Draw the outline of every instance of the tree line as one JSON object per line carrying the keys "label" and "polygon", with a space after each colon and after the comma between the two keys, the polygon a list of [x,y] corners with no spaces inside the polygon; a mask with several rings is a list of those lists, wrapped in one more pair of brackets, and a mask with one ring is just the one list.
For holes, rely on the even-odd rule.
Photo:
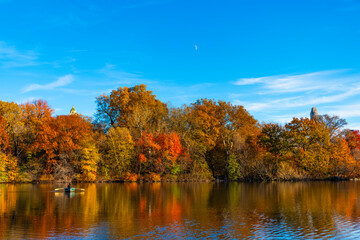
{"label": "tree line", "polygon": [[358,177],[360,173],[360,136],[359,131],[344,129],[346,121],[336,116],[323,115],[312,118],[296,118],[284,125],[276,123],[260,123],[249,114],[244,107],[219,100],[201,99],[191,104],[180,107],[170,107],[158,99],[144,84],[131,87],[121,87],[106,95],[96,97],[97,109],[94,119],[80,115],[67,115],[53,116],[54,111],[43,99],[23,104],[0,101],[0,182],[43,181],[162,181],[197,181],[219,179],[239,181],[290,180],[299,179],[350,178]]}

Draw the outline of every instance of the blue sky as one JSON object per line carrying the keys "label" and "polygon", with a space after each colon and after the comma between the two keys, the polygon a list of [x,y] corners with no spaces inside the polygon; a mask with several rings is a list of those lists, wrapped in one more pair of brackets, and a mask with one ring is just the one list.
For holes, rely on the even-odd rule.
{"label": "blue sky", "polygon": [[216,1],[212,0],[197,1],[175,0],[139,0],[103,1],[0,0],[0,100],[22,103],[36,99],[46,99],[57,114],[68,114],[73,104],[81,114],[92,116],[96,109],[95,97],[122,86],[132,86],[143,83],[156,94],[159,99],[174,106],[191,103],[200,98],[219,99],[242,105],[259,121],[284,123],[294,117],[308,117],[311,107],[316,106],[320,114],[334,114],[347,119],[349,128],[360,129],[360,0],[325,1],[289,0]]}

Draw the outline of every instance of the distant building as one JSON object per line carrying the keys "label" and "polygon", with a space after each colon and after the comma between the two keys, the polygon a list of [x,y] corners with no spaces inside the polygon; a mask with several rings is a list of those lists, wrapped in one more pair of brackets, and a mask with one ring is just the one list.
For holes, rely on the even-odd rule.
{"label": "distant building", "polygon": [[69,115],[77,115],[77,113],[74,106],[73,106],[70,111]]}
{"label": "distant building", "polygon": [[319,115],[317,110],[316,107],[312,107],[310,114],[310,118],[313,119],[319,118],[318,117]]}

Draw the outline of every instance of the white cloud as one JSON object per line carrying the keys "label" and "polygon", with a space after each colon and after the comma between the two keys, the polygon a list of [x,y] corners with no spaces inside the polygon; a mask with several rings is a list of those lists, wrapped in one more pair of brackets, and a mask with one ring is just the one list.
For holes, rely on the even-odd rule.
{"label": "white cloud", "polygon": [[0,66],[8,68],[13,67],[31,66],[39,64],[36,62],[37,58],[37,54],[33,51],[20,51],[14,47],[0,41]]}
{"label": "white cloud", "polygon": [[255,85],[251,91],[257,96],[255,101],[243,100],[241,94],[233,93],[229,95],[233,100],[233,104],[242,104],[248,109],[254,111],[265,111],[269,109],[274,109],[283,110],[291,108],[313,106],[322,104],[337,103],[356,96],[360,93],[360,75],[350,73],[346,70],[333,70],[331,71],[322,71],[298,75],[282,75],[254,78],[246,78],[240,79],[233,84],[240,85]]}
{"label": "white cloud", "polygon": [[260,93],[265,94],[284,93],[297,92],[301,92],[317,90],[332,90],[337,89],[343,84],[344,80],[349,81],[354,80],[353,77],[360,81],[360,75],[352,75],[349,80],[349,76],[344,76],[344,73],[348,70],[332,70],[330,71],[321,71],[310,73],[294,75],[280,75],[270,76],[255,78],[243,78],[239,79],[232,84],[237,85],[252,85],[257,84],[265,91]]}
{"label": "white cloud", "polygon": [[245,107],[248,111],[263,111],[261,110],[265,109],[269,108],[272,104],[271,102],[252,102],[237,100],[235,100],[231,102],[235,105],[241,105]]}
{"label": "white cloud", "polygon": [[234,84],[237,85],[247,85],[259,83],[263,83],[268,79],[273,77],[260,77],[258,78],[242,78],[237,80]]}
{"label": "white cloud", "polygon": [[360,117],[360,103],[354,103],[356,104],[352,104],[340,105],[329,108],[329,114],[339,116],[343,118],[354,117]]}
{"label": "white cloud", "polygon": [[40,84],[32,84],[24,88],[22,92],[24,93],[27,92],[38,90],[51,90],[56,88],[65,86],[73,82],[73,77],[71,74],[60,77],[55,81],[47,84],[42,85]]}
{"label": "white cloud", "polygon": [[360,116],[360,73],[348,70],[334,70],[330,71],[321,71],[310,73],[294,75],[286,75],[268,76],[256,78],[242,78],[232,84],[242,86],[239,91],[229,94],[233,104],[243,105],[249,112],[260,118],[283,123],[291,121],[292,117],[309,117],[311,107],[317,107],[320,114],[324,114],[335,115],[347,119],[351,128],[356,129],[360,124],[358,120]]}
{"label": "white cloud", "polygon": [[[100,69],[99,72],[107,77],[107,79],[112,81],[111,84],[128,84],[145,83],[149,83],[150,81],[143,78],[141,75],[118,70],[116,69],[116,65],[110,64],[106,64],[104,68]],[[112,82],[115,80],[117,82]]]}
{"label": "white cloud", "polygon": [[348,124],[344,127],[345,129],[360,130],[360,124],[359,123],[355,123],[353,124]]}
{"label": "white cloud", "polygon": [[233,104],[241,105],[245,106],[247,110],[254,111],[263,111],[267,109],[272,109],[270,110],[279,109],[284,109],[301,107],[308,106],[308,107],[328,103],[333,103],[341,101],[356,95],[360,93],[360,88],[352,88],[342,93],[328,96],[305,95],[301,96],[296,96],[287,98],[283,98],[270,100],[265,100],[261,102],[254,102],[242,101],[237,99],[233,100]]}

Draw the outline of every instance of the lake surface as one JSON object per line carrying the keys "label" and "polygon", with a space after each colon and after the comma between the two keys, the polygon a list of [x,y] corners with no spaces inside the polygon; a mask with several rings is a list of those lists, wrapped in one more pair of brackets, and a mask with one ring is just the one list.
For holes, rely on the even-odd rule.
{"label": "lake surface", "polygon": [[331,238],[360,239],[360,181],[345,182],[243,183],[218,184],[214,183],[161,183],[145,184],[129,183],[80,184],[76,185],[86,190],[81,193],[56,193],[53,189],[66,186],[58,184],[41,184],[37,185],[27,184],[0,184],[0,239],[44,238],[49,239],[119,239],[128,238],[133,239],[156,238],[164,239],[203,238],[237,239],[248,238],[307,238],[311,239],[322,238]]}

